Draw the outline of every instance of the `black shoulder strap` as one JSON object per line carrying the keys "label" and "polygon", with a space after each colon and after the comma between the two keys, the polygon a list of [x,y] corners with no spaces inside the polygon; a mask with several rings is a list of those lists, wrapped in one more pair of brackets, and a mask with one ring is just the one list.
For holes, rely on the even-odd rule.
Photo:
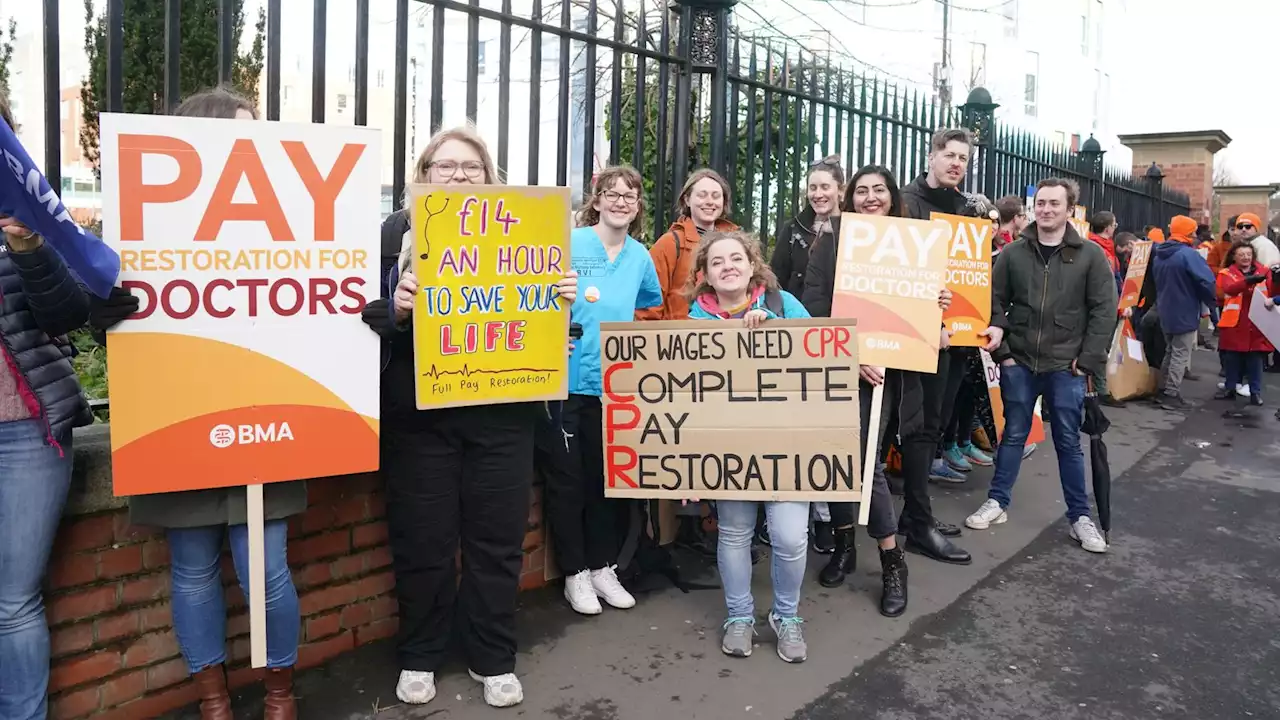
{"label": "black shoulder strap", "polygon": [[784,305],[781,291],[772,289],[766,291],[764,299],[766,308],[779,318],[785,318]]}

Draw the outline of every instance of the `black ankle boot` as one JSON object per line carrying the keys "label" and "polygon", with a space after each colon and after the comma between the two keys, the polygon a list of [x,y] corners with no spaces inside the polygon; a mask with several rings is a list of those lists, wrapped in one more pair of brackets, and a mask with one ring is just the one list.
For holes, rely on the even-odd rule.
{"label": "black ankle boot", "polygon": [[899,547],[887,550],[883,549],[879,550],[882,569],[882,576],[883,588],[880,603],[880,613],[887,617],[897,617],[903,614],[907,606],[908,598],[907,582],[908,578],[908,571],[903,550]]}
{"label": "black ankle boot", "polygon": [[857,526],[852,527],[834,530],[834,550],[828,563],[819,573],[819,583],[825,587],[832,588],[843,585],[848,574],[856,568],[856,554],[855,537]]}

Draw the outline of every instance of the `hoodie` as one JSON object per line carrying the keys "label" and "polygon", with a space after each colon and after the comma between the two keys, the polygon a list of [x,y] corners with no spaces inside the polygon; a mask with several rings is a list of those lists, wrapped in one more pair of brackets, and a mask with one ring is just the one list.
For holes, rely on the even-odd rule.
{"label": "hoodie", "polygon": [[1120,271],[1120,265],[1115,251],[1114,240],[1094,233],[1089,233],[1088,239],[1101,247],[1107,257],[1109,264],[1116,279],[1117,289],[1118,293],[1122,293],[1123,281],[1123,276]]}
{"label": "hoodie", "polygon": [[[697,297],[689,312],[689,318],[702,320],[711,319],[731,319],[731,315],[720,307],[715,292],[708,292]],[[788,319],[801,319],[810,317],[809,313],[797,298],[785,290],[778,290],[782,297],[783,313],[781,317]],[[748,310],[760,309],[765,311],[769,319],[774,319],[780,317],[766,306],[766,288],[758,285],[752,292],[752,301]]]}
{"label": "hoodie", "polygon": [[[676,220],[665,234],[660,237],[649,251],[662,288],[662,303],[660,307],[638,310],[635,315],[635,320],[679,320],[688,318],[689,306],[684,294],[689,283],[701,234],[691,218],[684,217]],[[736,231],[739,226],[722,218],[715,223],[714,231]]]}
{"label": "hoodie", "polygon": [[1201,305],[1210,306],[1216,305],[1215,278],[1206,261],[1192,246],[1196,226],[1193,220],[1184,216],[1177,216],[1172,221],[1169,241],[1158,244],[1153,248],[1152,270],[1158,290],[1156,305],[1162,331],[1169,335],[1189,333],[1199,328]]}

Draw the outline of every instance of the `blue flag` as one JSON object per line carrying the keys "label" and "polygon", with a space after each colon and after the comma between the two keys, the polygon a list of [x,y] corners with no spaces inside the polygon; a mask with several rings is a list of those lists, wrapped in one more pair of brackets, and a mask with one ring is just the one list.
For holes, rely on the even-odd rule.
{"label": "blue flag", "polygon": [[76,223],[8,125],[0,119],[0,152],[6,169],[0,169],[0,214],[14,217],[29,229],[43,237],[46,243],[59,254],[70,270],[92,293],[102,298],[107,298],[119,275],[120,256],[100,239]]}

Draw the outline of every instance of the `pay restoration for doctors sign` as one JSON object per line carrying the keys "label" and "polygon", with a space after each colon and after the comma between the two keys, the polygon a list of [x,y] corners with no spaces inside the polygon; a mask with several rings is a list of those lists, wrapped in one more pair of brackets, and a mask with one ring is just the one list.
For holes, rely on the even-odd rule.
{"label": "pay restoration for doctors sign", "polygon": [[140,299],[140,311],[109,333],[108,359],[114,487],[117,496],[255,484],[368,471],[378,468],[379,338],[360,319],[366,302],[379,296],[377,237],[381,189],[379,132],[365,128],[104,113],[101,120],[104,238],[121,256],[121,285]]}

